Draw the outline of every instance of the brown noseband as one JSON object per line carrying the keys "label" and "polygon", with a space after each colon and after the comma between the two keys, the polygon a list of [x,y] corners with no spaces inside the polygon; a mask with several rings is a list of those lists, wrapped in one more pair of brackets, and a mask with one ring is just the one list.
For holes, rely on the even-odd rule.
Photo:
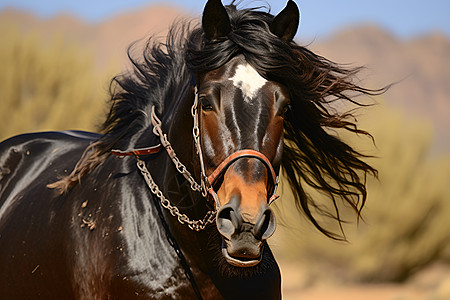
{"label": "brown noseband", "polygon": [[246,149],[244,150],[240,150],[235,152],[226,158],[207,178],[209,184],[208,193],[215,196],[214,186],[218,183],[219,179],[223,177],[227,169],[236,161],[241,158],[255,158],[259,160],[264,164],[267,169],[269,177],[268,183],[270,183],[270,188],[268,185],[268,195],[271,195],[268,200],[269,204],[279,197],[275,194],[276,188],[278,184],[278,178],[274,169],[270,161],[265,155],[258,151],[250,149]]}

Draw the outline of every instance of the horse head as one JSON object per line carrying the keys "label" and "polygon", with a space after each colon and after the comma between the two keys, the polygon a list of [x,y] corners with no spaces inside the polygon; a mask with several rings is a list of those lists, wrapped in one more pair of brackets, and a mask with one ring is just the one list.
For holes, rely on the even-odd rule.
{"label": "horse head", "polygon": [[[209,189],[214,198],[217,211],[216,222],[218,230],[222,237],[222,253],[229,264],[240,267],[250,267],[258,264],[261,259],[263,242],[274,233],[276,225],[274,214],[268,205],[277,197],[275,193],[283,146],[283,116],[290,99],[288,89],[281,84],[263,77],[243,54],[238,54],[218,68],[198,74],[197,81],[199,110],[198,117],[202,156],[205,162],[205,173],[208,177]],[[203,14],[202,25],[206,40],[206,46],[224,38],[233,30],[226,10],[218,0],[209,0]],[[299,19],[298,7],[290,0],[285,9],[270,23],[270,33],[287,43],[292,39],[297,30]]]}

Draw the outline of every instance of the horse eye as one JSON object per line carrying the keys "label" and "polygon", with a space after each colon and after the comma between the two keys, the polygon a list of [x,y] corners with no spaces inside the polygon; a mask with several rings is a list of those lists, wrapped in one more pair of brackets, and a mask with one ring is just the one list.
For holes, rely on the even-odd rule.
{"label": "horse eye", "polygon": [[201,107],[204,111],[210,111],[214,108],[213,107],[210,102],[207,98],[208,97],[200,97],[199,100]]}
{"label": "horse eye", "polygon": [[283,117],[284,119],[286,116],[286,115],[289,111],[290,109],[291,111],[291,105],[289,104],[287,105],[285,105],[280,111],[279,116]]}

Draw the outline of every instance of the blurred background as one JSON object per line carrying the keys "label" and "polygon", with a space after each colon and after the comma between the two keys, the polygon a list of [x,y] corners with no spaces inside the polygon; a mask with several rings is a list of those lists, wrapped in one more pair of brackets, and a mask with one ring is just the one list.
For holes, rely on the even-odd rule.
{"label": "blurred background", "polygon": [[[369,160],[380,172],[379,179],[368,178],[368,201],[363,213],[364,221],[357,223],[356,217],[344,210],[344,217],[349,221],[344,227],[348,242],[335,242],[321,235],[295,211],[288,187],[281,185],[282,199],[276,203],[279,227],[271,243],[282,269],[284,299],[450,299],[450,120],[450,0],[415,1],[297,0],[302,13],[301,25],[295,39],[298,43],[331,60],[352,66],[366,66],[358,79],[366,87],[377,88],[399,81],[385,94],[374,99],[378,105],[356,112],[360,126],[375,135],[376,146],[367,138],[344,135],[352,145],[363,152],[378,157]],[[199,0],[167,0],[163,2],[136,0],[57,1],[47,0],[0,0],[0,140],[16,134],[35,131],[72,129],[95,130],[105,115],[109,82],[114,75],[127,68],[126,49],[132,41],[153,36],[163,38],[172,22],[177,19],[198,20],[205,3]],[[241,7],[269,6],[266,2],[254,0],[239,1]],[[270,1],[271,13],[276,14],[284,7],[286,1]],[[326,198],[311,189],[310,195],[328,205]],[[338,230],[338,225],[324,218],[330,229]]]}

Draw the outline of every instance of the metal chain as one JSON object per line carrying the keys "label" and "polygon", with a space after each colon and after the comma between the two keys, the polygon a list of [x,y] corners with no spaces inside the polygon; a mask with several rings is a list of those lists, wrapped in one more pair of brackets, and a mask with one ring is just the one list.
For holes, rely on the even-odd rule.
{"label": "metal chain", "polygon": [[138,157],[136,157],[137,161],[137,166],[141,172],[146,182],[152,193],[158,197],[162,206],[170,212],[172,216],[177,217],[178,221],[182,224],[186,223],[191,230],[198,231],[204,230],[207,225],[215,222],[216,212],[211,210],[207,212],[203,220],[191,220],[186,214],[182,214],[177,207],[172,205],[170,201],[165,197],[160,189],[153,179],[145,164],[145,162]]}
{"label": "metal chain", "polygon": [[205,198],[208,193],[208,188],[209,183],[208,179],[206,175],[203,157],[202,149],[200,143],[200,130],[199,126],[198,105],[198,91],[196,85],[194,93],[195,93],[194,102],[191,108],[191,115],[193,118],[194,123],[193,126],[192,133],[197,154],[198,154],[200,164],[201,176],[201,181],[202,193]]}
{"label": "metal chain", "polygon": [[[167,137],[163,132],[161,128],[162,122],[156,115],[155,110],[155,106],[152,107],[151,118],[153,126],[153,133],[160,137],[161,144],[166,150],[168,154],[175,166],[178,172],[182,174],[189,183],[192,190],[197,192],[201,192],[204,198],[208,195],[207,181],[201,149],[199,137],[200,132],[198,122],[198,96],[197,89],[195,86],[195,97],[193,105],[191,109],[191,114],[194,120],[193,135],[196,150],[199,157],[201,168],[201,184],[198,184],[187,169],[185,165],[179,160]],[[199,231],[204,230],[208,224],[214,223],[216,216],[216,211],[211,210],[207,212],[203,220],[191,220],[186,214],[182,214],[177,207],[172,205],[170,201],[165,197],[155,182],[143,161],[137,156],[137,165],[152,193],[159,198],[162,207],[168,210],[172,216],[177,217],[178,221],[182,224],[186,223],[191,230]],[[217,203],[217,198],[213,200]]]}
{"label": "metal chain", "polygon": [[203,196],[206,196],[205,190],[201,185],[197,183],[185,166],[178,158],[175,153],[172,147],[170,142],[169,142],[166,134],[164,134],[161,128],[161,122],[156,115],[155,111],[155,107],[153,105],[152,109],[152,113],[151,117],[154,128],[153,129],[154,134],[160,137],[161,143],[166,150],[168,154],[175,166],[178,172],[181,173],[190,184],[192,191],[202,192]]}

